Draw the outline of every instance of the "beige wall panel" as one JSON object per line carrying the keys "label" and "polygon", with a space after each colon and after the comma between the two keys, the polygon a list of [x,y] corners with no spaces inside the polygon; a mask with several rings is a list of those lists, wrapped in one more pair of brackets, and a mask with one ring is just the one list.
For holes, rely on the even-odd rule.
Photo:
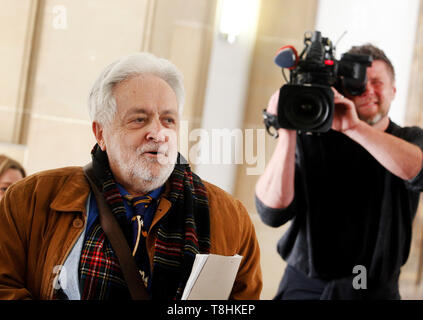
{"label": "beige wall panel", "polygon": [[29,174],[39,171],[61,167],[77,165],[82,166],[91,161],[91,157],[90,152],[95,143],[95,139],[91,131],[91,124],[86,121],[70,121],[67,119],[60,119],[44,117],[33,117],[31,120],[31,134],[28,139],[27,156],[27,160],[24,164]]}
{"label": "beige wall panel", "polygon": [[[38,31],[39,42],[38,51],[34,57],[34,75],[32,83],[31,110],[36,113],[82,119],[87,119],[86,100],[90,87],[99,73],[104,67],[115,59],[126,54],[138,51],[141,46],[144,26],[143,21],[146,14],[147,0],[127,0],[115,1],[93,0],[88,1],[82,0],[46,0],[41,25]],[[66,16],[66,23],[64,28],[58,28],[60,14],[53,11],[58,6],[64,6]]]}
{"label": "beige wall panel", "polygon": [[31,11],[31,0],[0,0],[0,74],[0,141],[6,141],[11,142],[12,140],[20,88],[21,84],[21,79],[24,63],[24,59],[27,36]]}
{"label": "beige wall panel", "polygon": [[153,23],[152,31],[154,35],[150,40],[149,48],[153,53],[161,55],[166,58],[170,58],[172,33],[175,23],[179,23],[183,22],[187,24],[206,26],[212,26],[214,22],[214,11],[216,0],[155,0],[155,15]]}
{"label": "beige wall panel", "polygon": [[186,93],[186,102],[183,115],[185,119],[191,121],[190,126],[199,127],[201,124],[201,119],[207,75],[212,38],[215,13],[216,0],[156,0],[155,13],[149,47],[150,51],[171,60],[180,69],[184,76],[184,81]]}
{"label": "beige wall panel", "polygon": [[295,41],[302,38],[305,31],[314,29],[314,25],[317,6],[317,0],[298,0],[294,1],[290,0],[263,0],[261,9],[259,27],[258,31],[261,36],[274,36],[292,40]]}
{"label": "beige wall panel", "polygon": [[8,143],[0,143],[0,154],[4,154],[14,159],[23,165],[26,158],[27,153],[27,149],[25,146]]}
{"label": "beige wall panel", "polygon": [[[200,25],[181,25],[175,24],[171,32],[172,36],[170,46],[169,58],[178,68],[182,72],[184,77],[185,95],[185,103],[181,121],[188,121],[188,134],[194,129],[201,127],[201,114],[203,106],[203,96],[201,93],[206,80],[203,74],[203,68],[205,67],[204,54],[204,28]],[[187,137],[181,135],[180,139],[186,139],[182,142],[188,146],[188,150],[179,150],[188,161],[189,159],[187,152],[195,142],[190,142]]]}
{"label": "beige wall panel", "polygon": [[423,127],[423,113],[422,109],[423,97],[423,90],[422,92],[423,84],[423,5],[420,3],[418,26],[417,26],[413,60],[412,61],[408,98],[407,109],[405,115],[405,125],[418,125]]}
{"label": "beige wall panel", "polygon": [[184,82],[186,93],[183,114],[185,119],[192,119],[195,115],[195,109],[199,107],[197,97],[196,87],[198,86],[199,78],[203,61],[203,57],[204,53],[202,48],[204,29],[200,26],[195,26],[175,25],[172,31],[171,46],[169,58],[181,71],[184,76]]}
{"label": "beige wall panel", "polygon": [[12,142],[14,124],[15,120],[15,117],[17,113],[15,107],[9,106],[1,106],[0,109],[0,141],[3,142]]}

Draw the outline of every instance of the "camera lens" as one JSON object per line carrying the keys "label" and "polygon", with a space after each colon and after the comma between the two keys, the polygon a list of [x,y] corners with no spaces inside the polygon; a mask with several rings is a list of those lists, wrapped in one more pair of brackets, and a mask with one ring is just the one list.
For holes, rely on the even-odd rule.
{"label": "camera lens", "polygon": [[333,92],[329,86],[305,84],[286,84],[281,87],[278,104],[278,125],[283,128],[307,131],[312,132],[326,132],[330,129],[332,122],[334,105],[333,104]]}
{"label": "camera lens", "polygon": [[312,123],[319,119],[323,111],[321,106],[320,101],[315,101],[306,98],[299,101],[297,106],[294,106],[295,113],[294,114],[296,118],[300,121]]}
{"label": "camera lens", "polygon": [[329,113],[329,107],[326,102],[326,99],[316,90],[312,90],[312,92],[304,92],[299,95],[296,95],[288,106],[286,112],[286,116],[289,121],[294,125],[299,128],[307,129],[311,129],[315,128],[319,126],[326,121]]}

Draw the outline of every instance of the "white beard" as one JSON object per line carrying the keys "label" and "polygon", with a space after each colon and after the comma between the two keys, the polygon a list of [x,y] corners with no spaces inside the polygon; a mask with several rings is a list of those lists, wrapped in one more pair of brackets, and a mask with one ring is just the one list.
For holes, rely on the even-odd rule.
{"label": "white beard", "polygon": [[362,119],[359,117],[360,119],[364,121],[368,124],[372,126],[374,125],[384,118],[386,114],[383,113],[383,112],[379,112],[371,118],[369,119]]}
{"label": "white beard", "polygon": [[[147,193],[165,184],[165,183],[173,171],[176,161],[177,153],[173,160],[166,157],[166,162],[160,159],[148,158],[142,155],[145,150],[150,150],[152,147],[158,149],[158,144],[152,143],[151,144],[145,145],[139,147],[129,155],[122,150],[120,145],[115,145],[110,148],[113,152],[108,152],[109,160],[119,167],[119,170],[124,177],[126,184],[130,185],[132,189],[139,193]],[[157,166],[161,166],[158,170]],[[160,149],[164,149],[161,146]],[[162,156],[163,159],[166,156]]]}
{"label": "white beard", "polygon": [[382,118],[382,114],[378,113],[379,114],[376,114],[373,118],[369,119],[366,121],[369,125],[373,125],[380,121],[383,117]]}

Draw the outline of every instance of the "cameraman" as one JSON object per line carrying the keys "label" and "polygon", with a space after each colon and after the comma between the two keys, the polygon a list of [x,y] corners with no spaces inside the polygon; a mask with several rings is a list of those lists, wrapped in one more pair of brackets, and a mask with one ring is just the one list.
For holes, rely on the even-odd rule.
{"label": "cameraman", "polygon": [[[407,261],[411,240],[412,222],[417,210],[420,192],[423,188],[423,130],[417,127],[401,127],[392,122],[387,115],[396,92],[394,68],[382,50],[368,44],[352,48],[348,53],[367,54],[373,58],[373,63],[367,70],[367,90],[359,96],[343,96],[334,89],[335,113],[331,131],[318,135],[311,135],[286,129],[278,129],[279,138],[274,153],[256,186],[256,206],[263,222],[277,228],[292,219],[288,232],[278,241],[278,253],[288,263],[275,299],[400,299],[398,280],[401,266]],[[277,114],[279,90],[270,99],[267,112]]]}

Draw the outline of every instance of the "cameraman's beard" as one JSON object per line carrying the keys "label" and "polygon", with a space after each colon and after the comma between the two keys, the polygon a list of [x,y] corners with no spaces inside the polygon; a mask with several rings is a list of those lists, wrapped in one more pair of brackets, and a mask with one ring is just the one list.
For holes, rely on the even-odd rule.
{"label": "cameraman's beard", "polygon": [[358,114],[359,119],[363,121],[372,126],[376,124],[386,117],[388,113],[389,110],[381,110],[378,112],[372,117],[371,118],[367,117],[363,117]]}
{"label": "cameraman's beard", "polygon": [[374,125],[384,118],[384,115],[380,112],[376,114],[376,115],[369,119],[360,119],[366,122],[368,124],[372,126]]}

